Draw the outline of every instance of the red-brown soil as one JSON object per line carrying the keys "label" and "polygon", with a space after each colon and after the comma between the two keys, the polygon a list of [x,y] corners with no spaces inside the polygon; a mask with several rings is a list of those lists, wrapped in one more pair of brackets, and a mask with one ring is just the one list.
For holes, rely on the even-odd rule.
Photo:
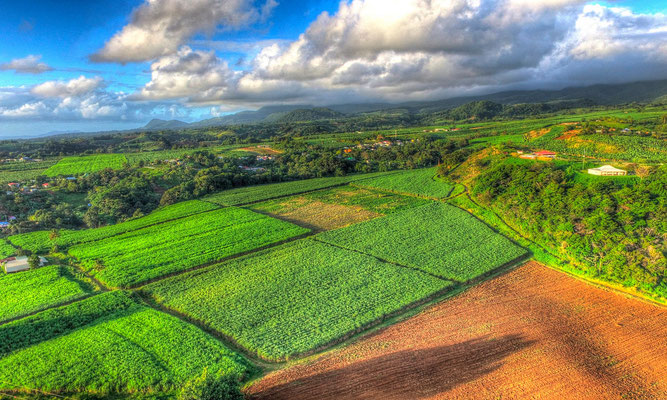
{"label": "red-brown soil", "polygon": [[271,373],[249,388],[248,392],[258,399],[491,399],[537,398],[542,399],[667,399],[667,310],[589,285],[566,275],[531,262],[509,273],[481,284],[454,298],[436,305],[405,321],[369,335],[350,345]]}

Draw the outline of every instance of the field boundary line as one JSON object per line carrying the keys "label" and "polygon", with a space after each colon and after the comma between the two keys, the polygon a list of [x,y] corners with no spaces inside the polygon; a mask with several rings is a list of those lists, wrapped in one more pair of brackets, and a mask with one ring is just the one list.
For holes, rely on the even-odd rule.
{"label": "field boundary line", "polygon": [[75,303],[88,299],[103,293],[102,291],[98,292],[93,292],[81,297],[74,299],[61,303],[54,305],[20,316],[9,319],[4,321],[0,321],[0,327],[10,323],[30,317],[43,312],[62,307],[68,306]]}
{"label": "field boundary line", "polygon": [[209,267],[238,258],[249,255],[282,245],[295,241],[311,237],[317,233],[311,231],[303,234],[265,245],[260,247],[212,261],[181,271],[175,271],[160,277],[154,278],[147,281],[121,288],[111,288],[111,290],[136,290],[153,283],[194,271]]}
{"label": "field boundary line", "polygon": [[326,245],[328,245],[339,249],[356,253],[377,259],[377,260],[382,262],[388,264],[401,268],[413,270],[418,272],[423,273],[437,279],[445,281],[452,282],[458,284],[467,283],[464,281],[459,281],[454,279],[446,278],[418,268],[414,267],[407,266],[394,262],[387,260],[371,254],[365,253],[361,251],[344,247],[337,244],[330,243],[319,239],[316,236],[311,239]]}

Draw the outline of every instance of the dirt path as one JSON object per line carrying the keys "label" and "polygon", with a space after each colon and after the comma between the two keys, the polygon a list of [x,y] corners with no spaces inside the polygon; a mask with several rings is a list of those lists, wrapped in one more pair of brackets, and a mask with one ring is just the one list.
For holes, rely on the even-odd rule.
{"label": "dirt path", "polygon": [[656,399],[667,398],[667,310],[594,287],[532,262],[507,274],[480,284],[462,295],[434,306],[408,320],[365,337],[352,344],[270,374],[249,389],[256,399],[460,399],[534,398],[549,399],[608,399],[613,398]]}

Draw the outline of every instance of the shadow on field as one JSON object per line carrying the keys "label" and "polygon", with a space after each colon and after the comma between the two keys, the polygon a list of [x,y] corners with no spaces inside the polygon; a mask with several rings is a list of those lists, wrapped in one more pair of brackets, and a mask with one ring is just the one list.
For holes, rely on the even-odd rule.
{"label": "shadow on field", "polygon": [[251,397],[253,399],[401,399],[415,399],[424,398],[447,392],[457,386],[477,379],[501,367],[505,358],[532,345],[533,341],[529,341],[518,335],[507,335],[499,338],[484,337],[451,345],[422,349],[402,351],[358,362],[316,375],[306,377],[272,387]]}

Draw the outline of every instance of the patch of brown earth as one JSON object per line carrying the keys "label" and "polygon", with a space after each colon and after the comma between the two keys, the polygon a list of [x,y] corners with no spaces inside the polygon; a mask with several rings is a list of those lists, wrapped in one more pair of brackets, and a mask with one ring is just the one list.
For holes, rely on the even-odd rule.
{"label": "patch of brown earth", "polygon": [[242,151],[250,152],[262,155],[272,155],[281,154],[282,152],[283,151],[276,150],[269,147],[264,147],[257,146],[253,147],[248,147],[240,148],[237,150]]}
{"label": "patch of brown earth", "polygon": [[496,399],[504,398],[577,399],[667,399],[667,310],[594,287],[561,273],[531,262],[513,271],[479,285],[456,297],[436,305],[405,321],[371,334],[344,348],[336,349],[268,375],[249,388],[248,392],[256,399]]}
{"label": "patch of brown earth", "polygon": [[537,131],[535,130],[531,131],[526,134],[527,138],[526,139],[530,141],[541,137],[551,132],[551,128],[544,128]]}
{"label": "patch of brown earth", "polygon": [[569,139],[576,136],[580,133],[581,133],[581,130],[571,130],[573,131],[569,131],[562,135],[556,138],[556,140],[564,140]]}

